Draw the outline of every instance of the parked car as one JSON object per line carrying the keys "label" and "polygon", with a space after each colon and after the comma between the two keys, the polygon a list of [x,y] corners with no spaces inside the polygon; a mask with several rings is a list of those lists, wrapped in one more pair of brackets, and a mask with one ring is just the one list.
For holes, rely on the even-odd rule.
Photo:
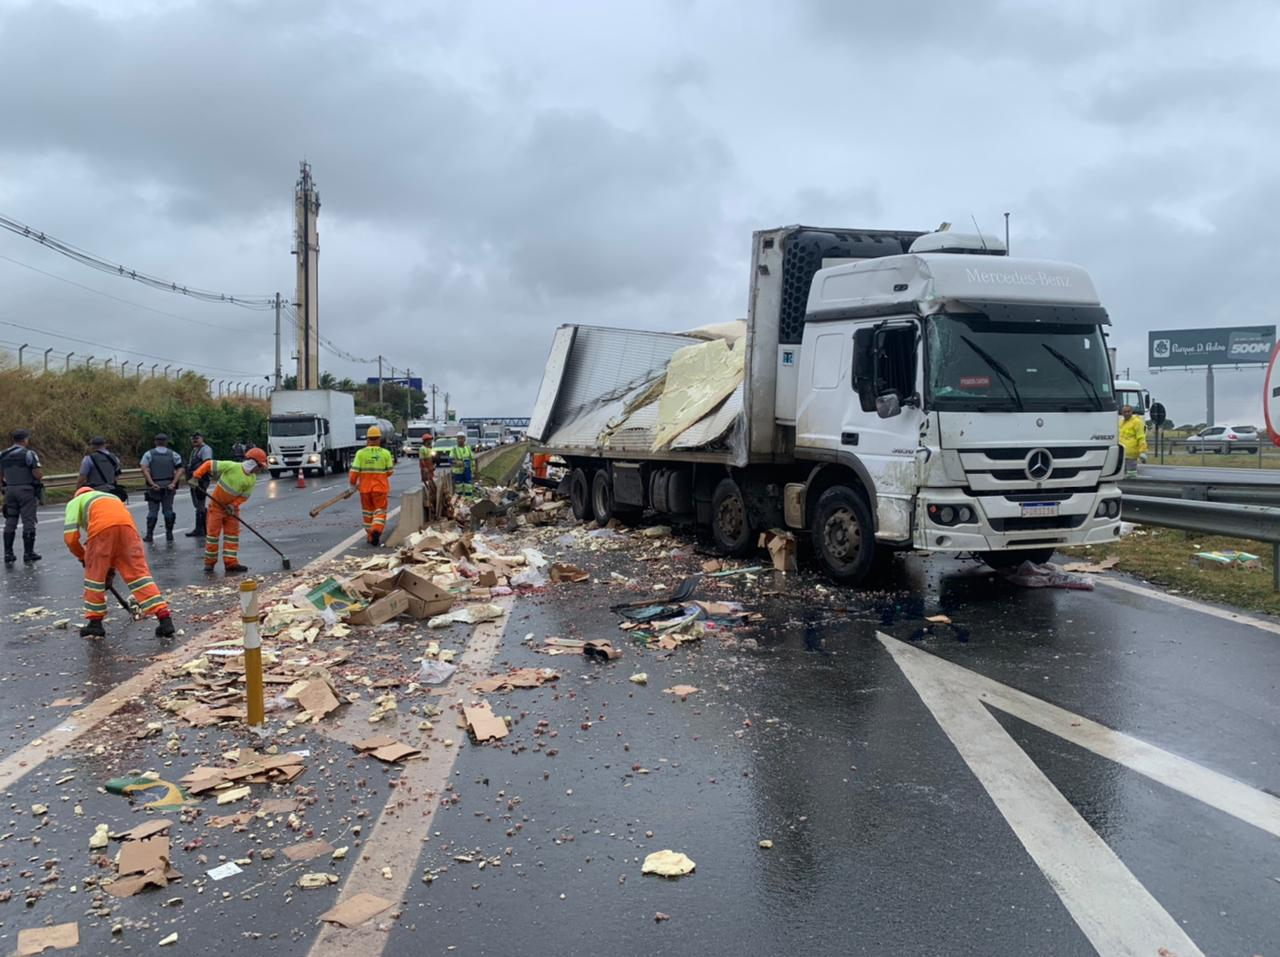
{"label": "parked car", "polygon": [[1203,429],[1198,433],[1187,438],[1184,442],[1187,452],[1212,452],[1216,454],[1229,454],[1234,451],[1243,451],[1251,453],[1258,453],[1261,443],[1259,434],[1255,426],[1236,426],[1232,427],[1216,426]]}
{"label": "parked car", "polygon": [[435,439],[432,445],[434,461],[437,467],[448,466],[450,461],[450,450],[457,445],[456,437],[452,436],[442,436]]}

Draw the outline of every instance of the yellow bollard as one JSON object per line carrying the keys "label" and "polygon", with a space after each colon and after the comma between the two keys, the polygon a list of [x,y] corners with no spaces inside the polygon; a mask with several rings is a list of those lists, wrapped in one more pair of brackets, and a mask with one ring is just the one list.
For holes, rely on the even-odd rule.
{"label": "yellow bollard", "polygon": [[264,723],[264,689],[259,621],[257,583],[252,580],[244,580],[240,586],[240,600],[242,616],[246,683],[247,723],[251,726],[258,727]]}

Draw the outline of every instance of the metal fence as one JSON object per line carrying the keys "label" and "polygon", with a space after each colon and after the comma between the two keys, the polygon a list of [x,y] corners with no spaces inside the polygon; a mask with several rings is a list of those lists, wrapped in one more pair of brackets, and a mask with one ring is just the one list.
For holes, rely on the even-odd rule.
{"label": "metal fence", "polygon": [[1216,535],[1262,542],[1272,545],[1274,588],[1280,592],[1280,473],[1219,468],[1140,466],[1136,475],[1121,482],[1123,519],[1135,523],[1176,529],[1207,535]]}

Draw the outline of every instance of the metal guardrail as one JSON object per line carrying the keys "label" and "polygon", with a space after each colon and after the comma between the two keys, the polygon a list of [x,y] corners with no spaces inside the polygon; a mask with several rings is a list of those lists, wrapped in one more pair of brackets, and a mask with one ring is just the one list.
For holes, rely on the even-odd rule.
{"label": "metal guardrail", "polygon": [[1254,505],[1280,506],[1280,470],[1262,471],[1222,468],[1142,465],[1134,477],[1125,479],[1120,484],[1123,494]]}
{"label": "metal guardrail", "polygon": [[[49,489],[75,487],[79,481],[79,473],[67,473],[54,475],[46,475],[43,480],[45,487]],[[117,475],[120,480],[142,480],[141,468],[136,469],[124,469]]]}

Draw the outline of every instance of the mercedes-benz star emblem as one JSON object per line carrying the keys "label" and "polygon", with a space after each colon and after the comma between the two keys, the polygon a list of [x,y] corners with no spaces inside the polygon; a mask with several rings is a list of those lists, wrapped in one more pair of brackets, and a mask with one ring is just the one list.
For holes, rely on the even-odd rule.
{"label": "mercedes-benz star emblem", "polygon": [[1047,480],[1053,472],[1053,458],[1048,450],[1041,448],[1030,452],[1025,461],[1025,472],[1029,479],[1039,482]]}

